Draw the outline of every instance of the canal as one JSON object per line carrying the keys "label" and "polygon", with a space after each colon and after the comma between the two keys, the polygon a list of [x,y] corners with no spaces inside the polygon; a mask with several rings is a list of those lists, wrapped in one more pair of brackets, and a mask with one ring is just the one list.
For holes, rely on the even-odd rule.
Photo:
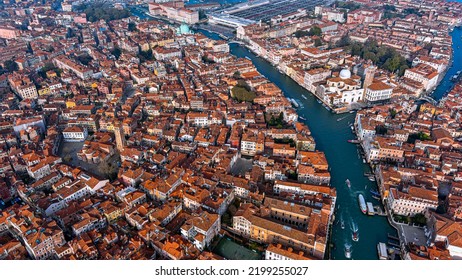
{"label": "canal", "polygon": [[[370,172],[369,166],[364,163],[359,153],[359,149],[356,145],[348,143],[347,140],[356,138],[348,125],[354,122],[355,114],[336,115],[331,113],[318,103],[315,97],[288,77],[277,71],[272,65],[261,58],[255,56],[244,47],[237,44],[230,44],[230,52],[237,57],[246,57],[250,58],[260,73],[276,85],[283,91],[285,96],[296,99],[301,106],[297,109],[299,115],[306,118],[306,123],[309,127],[316,141],[317,149],[325,153],[330,166],[331,178],[331,185],[337,189],[337,200],[336,221],[333,226],[331,239],[332,245],[330,258],[338,260],[345,259],[344,252],[344,247],[346,243],[352,246],[352,259],[370,260],[378,258],[376,246],[378,242],[386,242],[388,234],[396,235],[396,231],[389,224],[385,217],[363,215],[358,206],[358,194],[363,194],[367,201],[376,205],[380,203],[371,197],[370,190],[376,190],[376,183],[370,181],[364,176],[364,172]],[[451,34],[453,39],[454,49],[454,63],[451,67],[434,93],[435,99],[440,99],[453,85],[448,79],[458,71],[462,69],[462,50],[460,49],[462,32],[462,28],[456,28]],[[357,242],[352,241],[352,229],[355,225],[359,230],[359,238]],[[220,39],[217,34],[201,30],[200,32],[212,39]],[[350,179],[351,188],[346,187],[345,179]],[[344,221],[344,229],[341,225],[340,220]]]}
{"label": "canal", "polygon": [[[337,209],[336,214],[337,222],[334,223],[332,233],[332,242],[333,246],[331,255],[331,259],[345,259],[344,252],[345,243],[352,245],[352,259],[378,259],[376,246],[378,242],[386,242],[388,233],[396,235],[395,231],[388,223],[385,217],[373,216],[366,216],[360,210],[358,204],[358,194],[363,194],[367,201],[377,204],[379,202],[370,196],[370,189],[376,189],[376,184],[364,176],[364,172],[370,172],[368,165],[364,164],[359,154],[359,147],[353,144],[348,143],[347,140],[356,138],[350,128],[349,124],[354,122],[355,114],[349,114],[337,115],[329,112],[319,103],[315,97],[287,76],[280,73],[270,64],[263,59],[255,56],[244,47],[237,44],[230,44],[230,50],[233,55],[240,57],[247,57],[251,59],[260,73],[278,86],[283,91],[285,96],[296,99],[301,106],[297,109],[299,115],[306,118],[306,123],[309,127],[316,141],[317,149],[325,153],[330,167],[331,177],[331,185],[337,189]],[[359,229],[359,242],[352,242],[352,228],[355,224]],[[350,179],[351,188],[346,187],[345,180]],[[344,230],[341,226],[340,220],[344,221]],[[302,95],[306,96],[305,100]]]}
{"label": "canal", "polygon": [[457,27],[451,32],[453,48],[453,60],[452,58],[453,64],[448,70],[438,86],[433,93],[434,100],[439,100],[451,90],[454,84],[450,79],[454,75],[459,71],[462,71],[462,27]]}
{"label": "canal", "polygon": [[[306,118],[306,123],[310,128],[317,145],[317,149],[325,153],[331,169],[331,185],[337,188],[337,200],[336,221],[333,226],[331,241],[333,245],[331,253],[331,259],[345,259],[344,252],[345,244],[352,245],[352,259],[378,259],[376,246],[378,242],[387,242],[387,234],[396,235],[396,230],[390,226],[386,218],[377,216],[366,216],[359,210],[357,196],[362,193],[367,201],[376,205],[380,203],[373,199],[370,193],[370,189],[376,190],[376,183],[368,180],[363,174],[370,171],[369,166],[364,163],[359,153],[359,147],[346,141],[355,137],[349,126],[354,120],[355,114],[336,115],[329,112],[318,102],[315,97],[287,76],[279,72],[269,63],[263,59],[256,56],[241,45],[232,43],[230,47],[230,52],[237,57],[245,57],[250,58],[260,73],[278,86],[283,91],[285,96],[296,99],[301,106],[297,110],[299,115]],[[453,59],[454,63],[448,70],[433,95],[436,100],[440,99],[452,88],[453,84],[449,79],[458,71],[462,71],[462,28],[458,27],[451,34],[454,48]],[[351,239],[353,225],[359,229],[359,241],[355,242]],[[201,30],[203,34],[213,39],[220,39],[217,34]],[[346,188],[345,180],[350,179],[352,189]],[[340,220],[344,221],[344,229],[342,229]]]}

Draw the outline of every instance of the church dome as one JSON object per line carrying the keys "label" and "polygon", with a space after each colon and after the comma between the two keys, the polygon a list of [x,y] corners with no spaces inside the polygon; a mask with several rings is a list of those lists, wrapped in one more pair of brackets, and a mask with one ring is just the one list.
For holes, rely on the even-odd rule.
{"label": "church dome", "polygon": [[346,69],[343,69],[341,70],[339,75],[341,79],[347,79],[351,78],[351,74],[350,70]]}
{"label": "church dome", "polygon": [[190,34],[191,32],[188,25],[184,23],[178,28],[177,29],[177,33],[180,34]]}

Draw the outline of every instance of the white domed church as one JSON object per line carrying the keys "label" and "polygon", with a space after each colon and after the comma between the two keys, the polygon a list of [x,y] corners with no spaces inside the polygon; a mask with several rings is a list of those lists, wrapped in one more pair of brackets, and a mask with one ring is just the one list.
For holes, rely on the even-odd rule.
{"label": "white domed church", "polygon": [[337,76],[332,77],[327,79],[325,84],[320,85],[317,89],[317,94],[326,102],[330,104],[338,107],[361,101],[363,98],[363,90],[361,86],[361,77],[352,74],[349,69],[342,69]]}

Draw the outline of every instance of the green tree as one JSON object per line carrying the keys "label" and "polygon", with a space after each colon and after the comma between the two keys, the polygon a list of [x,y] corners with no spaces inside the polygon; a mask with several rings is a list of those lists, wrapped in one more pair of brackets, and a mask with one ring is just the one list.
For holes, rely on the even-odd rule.
{"label": "green tree", "polygon": [[309,36],[321,36],[322,32],[320,27],[316,26],[314,26],[310,28],[309,33],[308,31]]}
{"label": "green tree", "polygon": [[245,87],[238,85],[237,85],[233,87],[231,91],[232,94],[231,94],[233,98],[240,102],[253,102],[254,98],[255,100],[256,95],[254,92],[250,91],[248,91]]}
{"label": "green tree", "polygon": [[321,39],[320,38],[316,38],[314,41],[314,46],[317,47],[321,46],[323,44]]}
{"label": "green tree", "polygon": [[383,125],[378,125],[378,127],[377,125],[375,129],[376,133],[376,134],[381,135],[385,135],[387,133],[388,129]]}
{"label": "green tree", "polygon": [[378,59],[375,53],[368,51],[366,51],[363,56],[364,59],[369,60],[371,60],[375,65],[378,61]]}
{"label": "green tree", "polygon": [[431,140],[431,137],[427,134],[423,132],[417,132],[419,133],[414,133],[409,135],[407,142],[413,144],[414,144],[416,140],[426,141]]}
{"label": "green tree", "polygon": [[405,70],[409,68],[410,62],[409,62],[393,48],[383,45],[379,46],[376,40],[369,40],[364,44],[357,42],[351,42],[347,37],[343,37],[336,46],[343,46],[346,52],[359,57],[370,60],[380,68],[387,70],[394,73],[398,73],[399,76],[403,75]]}
{"label": "green tree", "polygon": [[146,50],[148,51],[141,51],[139,52],[139,56],[138,56],[142,62],[147,61],[153,60],[154,56],[153,58],[153,53],[151,49]]}
{"label": "green tree", "polygon": [[85,3],[76,7],[76,10],[81,11],[86,14],[87,21],[93,22],[101,20],[109,21],[116,20],[129,17],[131,14],[129,10],[125,9],[117,9],[110,6],[110,4],[104,1],[98,1],[90,3]]}
{"label": "green tree", "polygon": [[297,30],[294,34],[296,38],[299,38],[309,36],[309,32],[305,30]]}
{"label": "green tree", "polygon": [[122,52],[120,48],[119,47],[115,47],[111,52],[111,54],[115,56],[117,60],[118,59],[119,59],[120,56]]}
{"label": "green tree", "polygon": [[77,56],[77,60],[84,65],[88,65],[92,60],[92,57],[89,55],[85,53],[86,54],[84,54]]}
{"label": "green tree", "polygon": [[133,22],[129,22],[128,26],[128,30],[131,32],[137,31],[137,25]]}
{"label": "green tree", "polygon": [[390,111],[390,115],[393,120],[397,114],[397,111],[395,109],[391,109]]}
{"label": "green tree", "polygon": [[342,47],[349,46],[351,43],[351,41],[348,35],[346,35],[342,36],[336,43],[337,48],[338,47]]}
{"label": "green tree", "polygon": [[424,214],[419,213],[417,214],[412,218],[412,222],[421,226],[426,225],[427,221],[427,220]]}
{"label": "green tree", "polygon": [[15,61],[11,60],[8,60],[4,62],[4,67],[8,72],[12,72],[17,71],[19,70],[19,66],[18,65]]}

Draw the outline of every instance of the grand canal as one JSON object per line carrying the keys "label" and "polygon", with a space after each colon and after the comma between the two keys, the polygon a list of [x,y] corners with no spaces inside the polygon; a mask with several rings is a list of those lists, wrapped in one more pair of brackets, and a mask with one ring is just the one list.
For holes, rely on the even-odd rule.
{"label": "grand canal", "polygon": [[[344,252],[344,243],[352,244],[352,259],[377,259],[377,253],[376,246],[379,241],[387,242],[387,233],[396,234],[394,230],[388,223],[385,217],[373,216],[366,216],[359,210],[357,197],[361,192],[368,201],[377,203],[370,195],[370,188],[376,189],[375,183],[370,181],[364,176],[364,172],[370,172],[369,167],[363,163],[356,145],[348,143],[347,140],[355,138],[348,124],[354,121],[355,114],[337,115],[331,113],[318,103],[315,97],[288,77],[278,72],[274,67],[264,60],[253,55],[245,48],[237,44],[231,44],[231,53],[239,57],[249,57],[257,67],[258,71],[279,87],[287,97],[295,98],[301,106],[298,110],[298,114],[306,119],[308,125],[317,144],[317,149],[325,153],[330,167],[331,177],[331,185],[337,189],[337,202],[336,221],[333,226],[332,235],[332,247],[331,259],[345,259]],[[352,242],[352,229],[354,223],[359,229],[359,242]],[[345,179],[350,179],[351,188],[346,187]],[[341,228],[340,220],[344,220],[345,228]],[[306,100],[301,96],[305,94]]]}
{"label": "grand canal", "polygon": [[[331,169],[331,185],[337,188],[337,200],[336,221],[333,226],[331,241],[333,245],[330,257],[332,259],[345,259],[344,252],[345,243],[352,245],[352,259],[378,259],[376,246],[378,242],[387,242],[387,234],[396,235],[396,230],[391,227],[385,217],[375,216],[366,216],[359,210],[357,197],[361,192],[368,201],[378,206],[379,202],[371,197],[370,189],[377,189],[376,183],[368,180],[363,174],[370,171],[369,166],[363,162],[359,154],[359,147],[346,141],[355,137],[348,124],[354,122],[355,114],[348,114],[338,115],[328,112],[322,105],[318,103],[315,97],[288,77],[280,73],[269,63],[263,59],[254,55],[243,46],[234,43],[230,45],[230,52],[237,57],[246,57],[252,60],[260,73],[281,88],[285,96],[296,99],[301,106],[297,110],[299,115],[306,118],[306,123],[310,128],[317,145],[317,149],[325,153]],[[453,39],[454,49],[454,62],[433,94],[436,99],[440,99],[453,85],[449,80],[451,76],[462,69],[462,51],[459,46],[462,45],[462,28],[456,28],[451,34]],[[352,230],[353,224],[359,228],[359,242],[352,242]],[[213,39],[219,39],[218,35],[205,31],[200,32]],[[346,178],[351,181],[351,190],[347,187],[345,183]],[[345,228],[341,227],[340,220],[344,220]]]}
{"label": "grand canal", "polygon": [[[330,166],[331,178],[331,185],[337,189],[336,221],[333,226],[331,241],[332,245],[330,259],[345,259],[344,252],[345,243],[352,245],[352,259],[378,259],[376,246],[378,242],[386,242],[388,234],[396,235],[396,231],[391,227],[385,217],[377,216],[366,216],[359,210],[357,197],[360,193],[364,195],[366,201],[371,202],[376,206],[379,202],[371,197],[369,189],[377,189],[376,183],[370,181],[364,176],[364,172],[370,172],[369,166],[360,158],[359,147],[346,141],[355,137],[348,125],[354,121],[355,114],[338,115],[331,113],[318,103],[315,97],[288,77],[280,73],[269,63],[263,59],[254,55],[241,45],[233,43],[229,45],[231,53],[238,57],[246,57],[252,60],[259,72],[276,85],[284,92],[285,96],[296,99],[301,106],[297,109],[299,115],[305,118],[308,125],[317,144],[317,149],[325,153]],[[462,28],[456,28],[452,33],[454,48],[454,63],[451,67],[434,93],[434,98],[439,99],[451,88],[452,84],[448,79],[458,71],[462,69],[462,50],[460,49],[462,32]],[[352,226],[359,228],[359,242],[352,241]],[[217,34],[201,30],[201,32],[212,39],[220,39]],[[345,179],[350,179],[351,188],[346,187]],[[345,229],[342,229],[340,221],[344,220]]]}

